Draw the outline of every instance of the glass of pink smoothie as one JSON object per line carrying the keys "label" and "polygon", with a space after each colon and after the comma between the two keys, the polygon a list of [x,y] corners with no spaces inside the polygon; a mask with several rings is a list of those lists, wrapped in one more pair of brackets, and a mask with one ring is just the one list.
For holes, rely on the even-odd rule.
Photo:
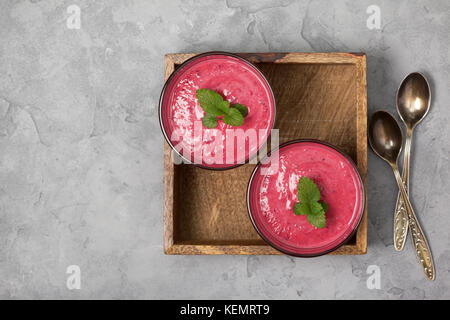
{"label": "glass of pink smoothie", "polygon": [[[276,111],[274,95],[266,78],[252,63],[236,55],[223,52],[208,52],[194,57],[181,64],[167,81],[162,91],[159,106],[159,116],[161,128],[168,144],[188,163],[192,163],[203,168],[220,170],[233,168],[250,161],[266,143],[274,124]],[[196,97],[197,89],[210,89],[218,93],[231,104],[238,103],[246,106],[249,111],[242,126],[235,127],[226,124],[219,119],[217,127],[208,130],[201,122],[204,112]]]}
{"label": "glass of pink smoothie", "polygon": [[[261,237],[275,248],[289,255],[304,257],[318,256],[333,251],[347,241],[355,232],[362,218],[365,205],[365,198],[364,185],[355,165],[349,157],[332,145],[316,140],[296,140],[283,144],[272,152],[256,166],[250,179],[247,192],[247,204],[250,217],[255,228]],[[319,189],[321,194],[321,199],[329,205],[326,215],[326,224],[323,229],[317,228],[309,223],[304,215],[296,215],[293,211],[293,206],[298,200],[297,191],[298,181],[304,176],[312,179]]]}

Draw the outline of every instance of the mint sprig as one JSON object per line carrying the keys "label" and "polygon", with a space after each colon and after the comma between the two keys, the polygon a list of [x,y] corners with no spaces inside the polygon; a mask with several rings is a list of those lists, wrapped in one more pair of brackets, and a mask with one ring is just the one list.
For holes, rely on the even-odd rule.
{"label": "mint sprig", "polygon": [[320,192],[316,184],[310,179],[306,177],[303,177],[299,180],[297,189],[299,202],[294,204],[293,210],[296,215],[306,215],[307,221],[312,225],[318,228],[324,228],[326,223],[325,215],[328,210],[328,204],[323,201],[320,201]]}
{"label": "mint sprig", "polygon": [[238,109],[233,108],[229,108],[227,114],[224,115],[223,119],[222,119],[224,123],[234,126],[241,126],[244,122],[244,117]]}
{"label": "mint sprig", "polygon": [[201,106],[205,112],[215,116],[219,116],[223,115],[223,112],[219,109],[219,105],[222,105],[224,100],[220,94],[214,91],[207,89],[198,89],[196,92],[196,96]]}
{"label": "mint sprig", "polygon": [[248,113],[248,108],[241,104],[233,104],[230,108],[230,103],[222,98],[221,94],[209,89],[199,89],[195,92],[200,105],[205,112],[205,114],[202,120],[203,125],[208,128],[214,128],[218,125],[217,117],[223,116],[222,120],[223,122],[232,126],[241,126],[244,122],[244,117],[246,117]]}
{"label": "mint sprig", "polygon": [[207,128],[214,128],[217,126],[218,122],[216,116],[213,115],[208,113],[205,113],[205,115],[202,119],[202,121],[203,125]]}
{"label": "mint sprig", "polygon": [[243,117],[246,117],[248,113],[248,111],[246,107],[244,105],[240,104],[233,104],[232,107],[233,108],[237,109],[241,113]]}

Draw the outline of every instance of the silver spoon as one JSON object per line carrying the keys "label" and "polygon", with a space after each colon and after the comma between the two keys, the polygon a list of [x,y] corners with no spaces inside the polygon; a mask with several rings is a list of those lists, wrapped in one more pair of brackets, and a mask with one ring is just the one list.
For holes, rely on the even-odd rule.
{"label": "silver spoon", "polygon": [[[426,79],[422,74],[415,72],[406,76],[399,87],[397,94],[397,110],[406,127],[406,141],[404,153],[404,157],[402,179],[408,194],[409,194],[409,181],[410,153],[412,141],[413,131],[416,125],[425,117],[429,110],[431,97],[430,88]],[[405,206],[399,191],[394,216],[394,246],[397,251],[403,250],[408,229],[408,219]]]}
{"label": "silver spoon", "polygon": [[390,113],[383,111],[377,111],[372,116],[369,123],[369,143],[376,154],[391,165],[405,206],[408,217],[416,255],[423,268],[423,270],[428,280],[435,280],[435,271],[434,264],[431,252],[425,236],[420,226],[408,197],[407,192],[400,175],[398,168],[397,160],[402,147],[403,135],[398,123]]}

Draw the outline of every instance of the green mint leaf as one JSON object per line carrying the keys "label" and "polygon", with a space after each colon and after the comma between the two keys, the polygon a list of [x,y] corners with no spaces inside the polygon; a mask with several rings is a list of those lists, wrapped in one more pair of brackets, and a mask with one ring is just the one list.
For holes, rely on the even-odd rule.
{"label": "green mint leaf", "polygon": [[218,123],[215,115],[209,114],[210,113],[205,113],[204,118],[203,116],[202,121],[203,125],[207,128],[214,128],[216,127]]}
{"label": "green mint leaf", "polygon": [[307,221],[314,226],[318,228],[324,228],[326,223],[325,213],[320,213],[318,214],[313,214],[307,215]]}
{"label": "green mint leaf", "polygon": [[310,207],[309,208],[308,204],[301,204],[298,202],[294,204],[294,213],[297,215],[306,215],[311,214]]}
{"label": "green mint leaf", "polygon": [[314,182],[310,179],[306,177],[302,177],[299,182],[298,185],[298,199],[300,203],[306,203],[308,204],[312,202],[316,202],[319,201],[320,197],[320,192],[318,188]]}
{"label": "green mint leaf", "polygon": [[326,219],[325,215],[328,210],[328,204],[323,201],[320,201],[320,192],[316,184],[310,179],[306,177],[302,177],[299,181],[297,190],[298,192],[298,198],[299,202],[294,205],[294,213],[297,215],[306,215],[307,221],[312,225],[318,228],[324,228],[326,223]]}
{"label": "green mint leaf", "polygon": [[229,114],[230,108],[230,103],[227,101],[223,101],[217,105],[217,108],[222,112],[224,113],[222,114]]}
{"label": "green mint leaf", "polygon": [[323,209],[325,214],[328,210],[328,204],[323,201],[320,201],[317,203],[321,204],[321,205]]}
{"label": "green mint leaf", "polygon": [[224,123],[234,126],[240,126],[242,125],[244,121],[244,117],[242,115],[239,111],[239,110],[234,108],[230,108],[228,114],[225,114],[222,120],[223,120]]}
{"label": "green mint leaf", "polygon": [[233,108],[238,109],[240,113],[241,113],[243,117],[246,117],[248,113],[248,111],[247,107],[241,104],[240,104],[236,103],[238,104],[234,104],[230,107]]}
{"label": "green mint leaf", "polygon": [[316,215],[321,214],[325,214],[325,212],[322,206],[319,202],[311,202],[310,205],[311,214]]}
{"label": "green mint leaf", "polygon": [[198,100],[200,105],[205,112],[216,116],[220,116],[224,114],[217,106],[223,104],[223,100],[222,96],[218,93],[214,91],[207,89],[199,89],[197,90],[196,91],[196,96]]}
{"label": "green mint leaf", "polygon": [[240,104],[234,104],[230,109],[230,103],[222,98],[220,94],[212,90],[208,89],[197,89],[196,92],[196,96],[198,100],[200,105],[205,112],[205,116],[202,119],[204,126],[208,128],[213,128],[217,126],[217,116],[223,116],[222,121],[227,124],[233,126],[241,126],[244,122],[244,117],[248,114],[248,110],[244,105]]}

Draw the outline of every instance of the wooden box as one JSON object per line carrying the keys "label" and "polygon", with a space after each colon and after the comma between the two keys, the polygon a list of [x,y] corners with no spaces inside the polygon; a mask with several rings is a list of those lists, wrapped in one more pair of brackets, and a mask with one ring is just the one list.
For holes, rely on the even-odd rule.
{"label": "wooden box", "polygon": [[[323,140],[339,147],[354,160],[367,188],[367,147],[366,58],[364,53],[243,53],[239,55],[251,61],[264,73],[272,87],[277,105],[277,111],[275,127],[279,129],[280,143],[299,138],[311,138]],[[192,165],[173,165],[170,146],[165,141],[164,150],[164,250],[166,254],[241,254],[246,255],[283,254],[264,242],[254,229],[247,213],[246,200],[246,191],[248,181],[255,164],[247,164],[235,169],[223,171],[214,171],[198,168]],[[355,236],[344,245],[330,254],[365,254],[367,246],[367,203],[366,210]],[[167,79],[177,66],[196,54],[166,54],[165,59],[165,79]],[[216,188],[228,191],[228,195],[217,198]]]}

